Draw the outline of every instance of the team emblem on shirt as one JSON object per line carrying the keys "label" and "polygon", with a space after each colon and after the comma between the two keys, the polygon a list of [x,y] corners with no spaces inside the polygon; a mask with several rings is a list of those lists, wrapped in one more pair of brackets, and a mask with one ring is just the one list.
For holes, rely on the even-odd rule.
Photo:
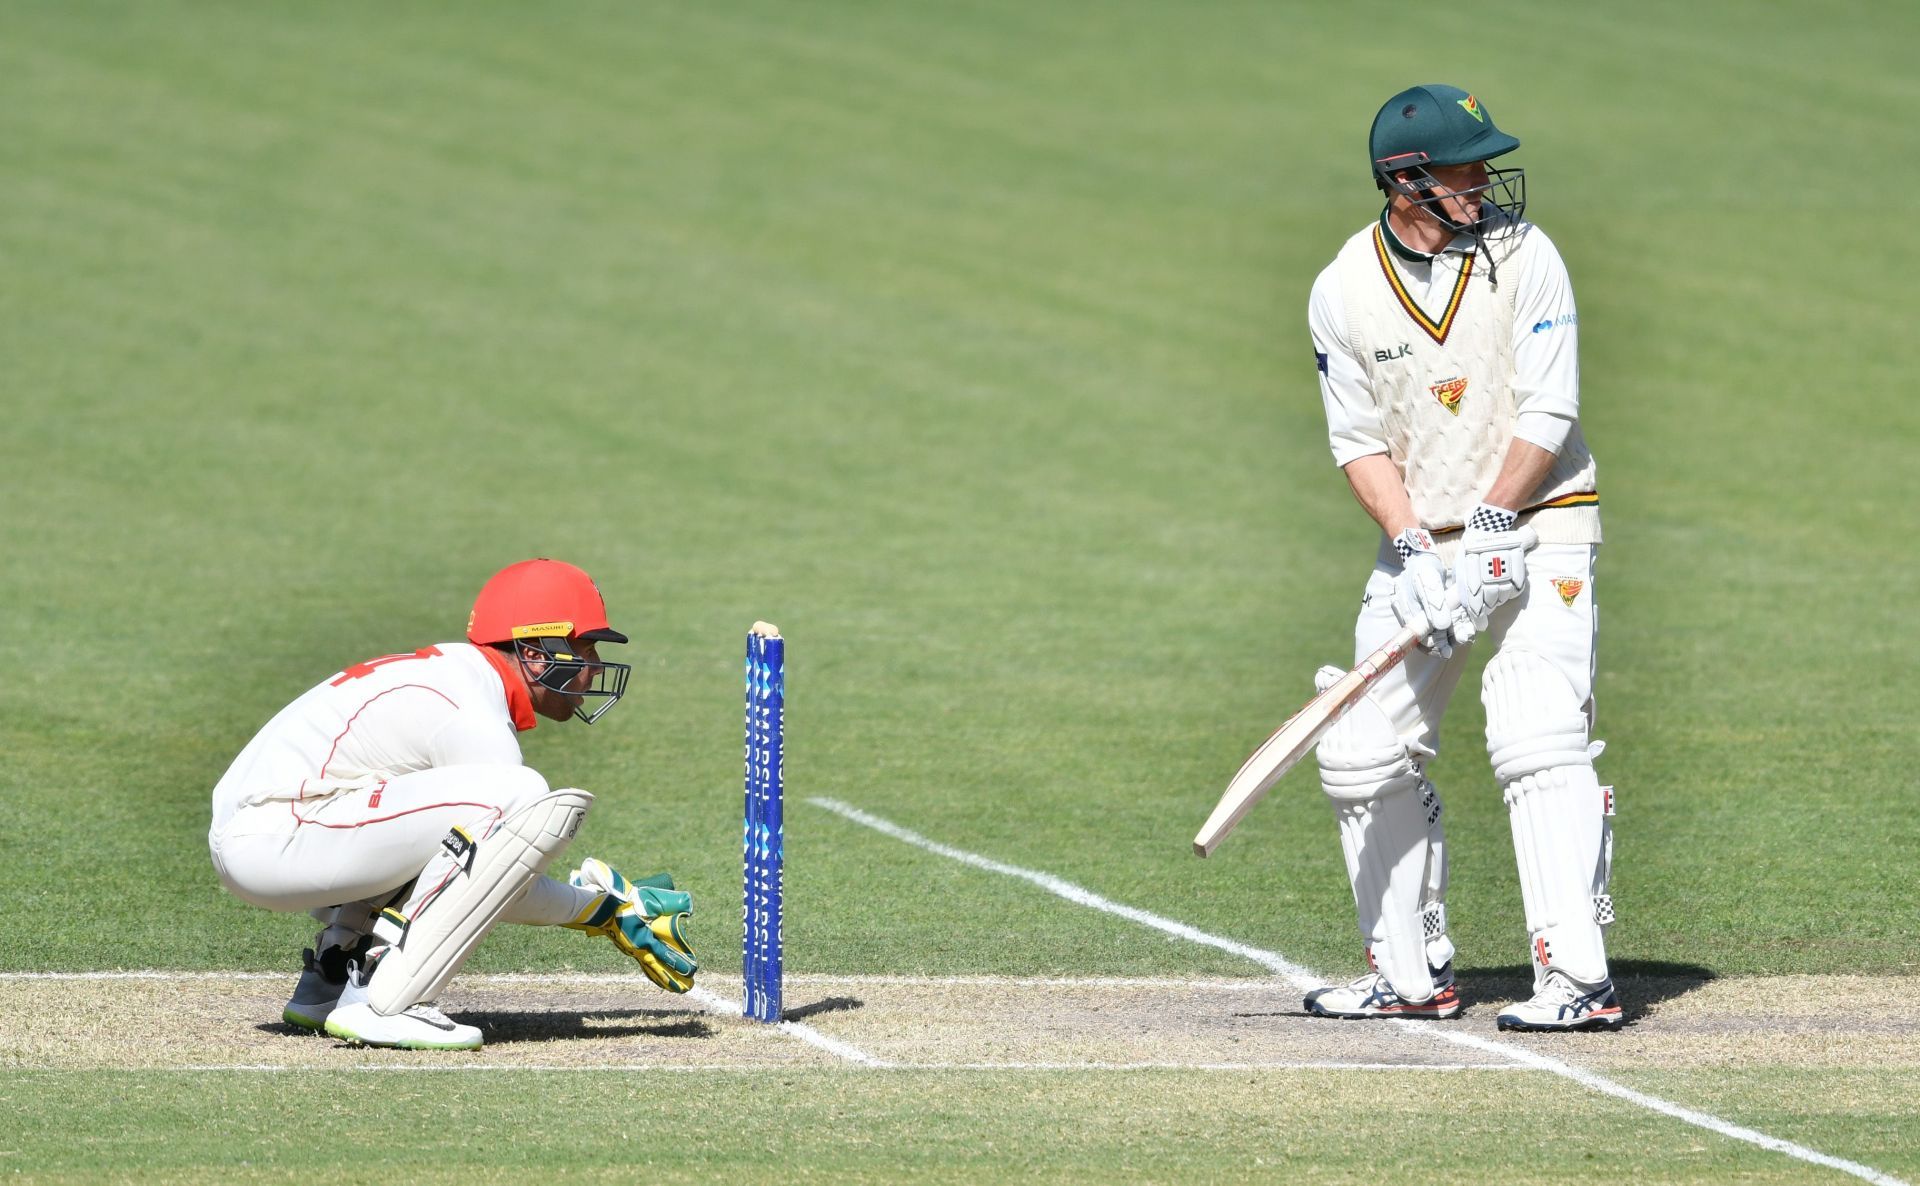
{"label": "team emblem on shirt", "polygon": [[1552,578],[1551,583],[1566,606],[1571,608],[1584,586],[1584,582],[1578,579],[1566,578]]}
{"label": "team emblem on shirt", "polygon": [[1460,403],[1468,384],[1468,378],[1461,377],[1448,380],[1431,386],[1430,389],[1441,405],[1450,413],[1458,417]]}

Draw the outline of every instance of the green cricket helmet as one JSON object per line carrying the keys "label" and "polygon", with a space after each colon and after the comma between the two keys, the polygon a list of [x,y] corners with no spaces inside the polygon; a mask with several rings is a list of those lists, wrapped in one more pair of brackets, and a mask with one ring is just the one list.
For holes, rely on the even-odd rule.
{"label": "green cricket helmet", "polygon": [[1448,228],[1482,237],[1518,226],[1525,207],[1524,169],[1488,169],[1488,182],[1460,193],[1483,193],[1481,220],[1471,227],[1447,218],[1438,205],[1437,183],[1428,166],[1452,166],[1492,160],[1518,148],[1521,141],[1496,127],[1491,112],[1470,93],[1445,84],[1428,84],[1404,90],[1386,102],[1373,119],[1369,139],[1370,161],[1377,186],[1390,195],[1401,194]]}

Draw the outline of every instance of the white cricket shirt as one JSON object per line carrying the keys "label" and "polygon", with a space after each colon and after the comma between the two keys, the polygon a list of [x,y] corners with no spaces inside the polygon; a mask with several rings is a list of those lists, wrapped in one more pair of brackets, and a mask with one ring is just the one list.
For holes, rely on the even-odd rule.
{"label": "white cricket shirt", "polygon": [[212,831],[219,832],[239,809],[263,802],[310,800],[378,783],[404,773],[458,764],[522,765],[517,733],[534,727],[537,720],[525,687],[505,655],[466,643],[441,643],[412,652],[380,657],[349,667],[306,692],[273,717],[244,748],[214,789]]}

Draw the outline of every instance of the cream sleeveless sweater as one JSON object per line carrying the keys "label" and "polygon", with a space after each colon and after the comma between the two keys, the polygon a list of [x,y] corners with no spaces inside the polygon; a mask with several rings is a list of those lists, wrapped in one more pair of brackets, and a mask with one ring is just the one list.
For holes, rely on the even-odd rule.
{"label": "cream sleeveless sweater", "polygon": [[[1436,533],[1456,532],[1496,479],[1514,433],[1517,410],[1513,388],[1513,283],[1508,270],[1524,266],[1525,230],[1495,245],[1503,283],[1493,286],[1478,254],[1452,252],[1424,264],[1413,264],[1393,253],[1376,223],[1348,239],[1334,262],[1347,315],[1347,342],[1366,375],[1388,446],[1421,525]],[[1601,535],[1594,461],[1576,422],[1545,479],[1527,502],[1520,521],[1532,525],[1544,543],[1598,543]],[[1421,308],[1405,281],[1406,270],[1418,267],[1458,270],[1444,308]]]}

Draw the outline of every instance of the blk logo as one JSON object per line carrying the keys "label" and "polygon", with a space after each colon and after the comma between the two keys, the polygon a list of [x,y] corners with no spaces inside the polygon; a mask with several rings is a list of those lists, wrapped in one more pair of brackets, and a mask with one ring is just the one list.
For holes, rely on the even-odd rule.
{"label": "blk logo", "polygon": [[1384,363],[1410,357],[1411,353],[1411,343],[1401,343],[1396,350],[1391,351],[1379,349],[1373,350],[1374,358],[1377,363]]}

